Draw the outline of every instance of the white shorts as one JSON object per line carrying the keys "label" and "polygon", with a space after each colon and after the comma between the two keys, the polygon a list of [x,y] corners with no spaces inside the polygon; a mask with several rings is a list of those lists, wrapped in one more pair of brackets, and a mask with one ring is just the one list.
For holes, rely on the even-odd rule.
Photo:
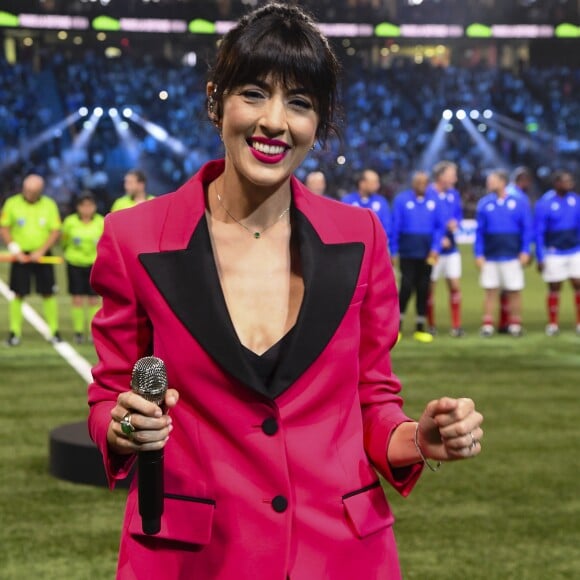
{"label": "white shorts", "polygon": [[522,265],[518,259],[506,261],[485,261],[480,274],[480,284],[483,289],[501,289],[509,291],[521,291],[524,287],[524,273]]}
{"label": "white shorts", "polygon": [[580,252],[567,255],[549,255],[544,258],[544,268],[542,272],[542,277],[544,281],[548,283],[555,282],[561,282],[570,279],[580,279]]}
{"label": "white shorts", "polygon": [[433,266],[431,274],[431,280],[436,281],[441,278],[450,279],[460,279],[462,274],[462,267],[461,256],[459,252],[446,255],[440,255],[436,264]]}

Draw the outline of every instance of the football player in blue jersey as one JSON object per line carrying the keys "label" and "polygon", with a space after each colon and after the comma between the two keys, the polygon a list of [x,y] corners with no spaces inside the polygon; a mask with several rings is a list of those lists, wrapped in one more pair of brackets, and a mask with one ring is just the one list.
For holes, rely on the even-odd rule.
{"label": "football player in blue jersey", "polygon": [[442,242],[441,252],[438,262],[434,265],[431,276],[431,286],[428,300],[427,317],[431,334],[436,334],[434,294],[436,281],[441,278],[445,278],[449,292],[449,299],[451,318],[451,337],[462,337],[464,333],[461,322],[461,309],[462,301],[460,281],[462,271],[461,256],[458,249],[455,237],[460,228],[463,217],[461,198],[455,186],[457,182],[457,165],[449,161],[440,161],[433,169],[433,182],[429,187],[430,194],[435,194],[441,203],[445,225],[445,232]]}
{"label": "football player in blue jersey", "polygon": [[545,193],[538,201],[535,208],[535,228],[537,265],[543,279],[548,285],[547,307],[548,321],[545,332],[549,337],[559,333],[559,312],[561,288],[564,281],[570,280],[574,292],[576,316],[576,333],[580,335],[580,196],[573,191],[575,184],[572,174],[566,171],[558,171],[554,176],[553,189]]}
{"label": "football player in blue jersey", "polygon": [[[533,177],[532,173],[527,167],[519,166],[514,169],[511,175],[511,180],[507,187],[508,195],[519,196],[527,197],[533,184]],[[501,291],[500,296],[500,308],[498,326],[498,333],[503,334],[508,334],[509,316],[509,294],[505,291]]]}
{"label": "football player in blue jersey", "polygon": [[502,170],[495,170],[488,175],[486,185],[489,193],[479,201],[476,213],[477,229],[474,249],[477,266],[480,270],[480,283],[485,292],[483,322],[480,332],[482,336],[491,336],[494,332],[492,311],[498,299],[500,288],[508,292],[510,319],[507,332],[513,336],[522,336],[521,315],[521,292],[524,287],[524,266],[528,264],[530,257],[530,246],[532,239],[532,215],[528,198],[507,195],[508,174]]}
{"label": "football player in blue jersey", "polygon": [[344,196],[341,201],[348,204],[372,209],[377,215],[390,240],[391,232],[392,219],[390,207],[387,199],[378,193],[380,186],[380,177],[376,171],[369,169],[365,169],[360,175],[357,180],[357,191]]}

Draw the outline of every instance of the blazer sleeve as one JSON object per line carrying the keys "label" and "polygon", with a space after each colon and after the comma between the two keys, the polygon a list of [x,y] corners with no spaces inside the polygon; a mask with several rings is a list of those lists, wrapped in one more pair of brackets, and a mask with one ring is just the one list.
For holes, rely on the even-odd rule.
{"label": "blazer sleeve", "polygon": [[102,454],[109,486],[113,488],[116,480],[125,478],[131,470],[136,455],[120,455],[110,452],[106,437],[112,410],[120,393],[130,389],[132,369],[137,359],[151,354],[152,334],[150,323],[138,301],[127,265],[127,260],[136,259],[127,248],[121,248],[114,230],[115,221],[106,216],[104,231],[98,245],[97,257],[91,272],[91,283],[95,291],[102,296],[102,307],[93,319],[92,330],[94,343],[99,359],[93,370],[93,382],[88,389],[88,400],[90,409],[88,423],[90,435]]}
{"label": "blazer sleeve", "polygon": [[387,461],[387,449],[393,431],[402,423],[411,421],[402,410],[403,401],[399,394],[401,387],[399,380],[393,373],[391,364],[390,351],[396,343],[399,326],[399,314],[398,297],[393,272],[387,252],[384,230],[376,217],[369,211],[373,236],[372,245],[370,249],[370,261],[367,292],[361,308],[361,337],[359,357],[360,372],[359,389],[363,420],[365,450],[371,461],[380,474],[400,493],[405,496],[409,494],[420,475],[423,465],[418,463],[408,467],[393,469]]}

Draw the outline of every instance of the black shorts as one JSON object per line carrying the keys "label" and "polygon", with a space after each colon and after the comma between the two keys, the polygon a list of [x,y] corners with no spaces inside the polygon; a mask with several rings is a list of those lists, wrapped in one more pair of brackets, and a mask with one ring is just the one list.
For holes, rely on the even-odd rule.
{"label": "black shorts", "polygon": [[67,263],[68,285],[68,291],[70,295],[85,296],[95,296],[97,295],[90,285],[90,280],[91,266],[86,267],[76,266]]}
{"label": "black shorts", "polygon": [[10,289],[16,294],[20,296],[25,296],[31,294],[31,282],[34,278],[35,287],[35,291],[42,295],[51,295],[56,293],[54,267],[50,264],[26,263],[14,262],[11,267],[10,276]]}

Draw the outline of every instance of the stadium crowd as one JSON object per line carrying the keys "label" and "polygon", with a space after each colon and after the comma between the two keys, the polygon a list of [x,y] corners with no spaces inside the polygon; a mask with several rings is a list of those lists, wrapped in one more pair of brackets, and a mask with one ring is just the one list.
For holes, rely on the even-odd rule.
{"label": "stadium crowd", "polygon": [[[176,188],[207,160],[221,154],[221,143],[205,117],[205,67],[170,63],[147,56],[125,56],[113,60],[89,51],[79,56],[56,53],[47,55],[39,72],[27,63],[10,65],[0,60],[1,190],[3,195],[15,192],[24,176],[32,171],[45,175],[48,194],[55,199],[64,212],[71,211],[71,197],[82,189],[94,190],[101,210],[107,210],[119,192],[124,171],[137,164],[148,170],[155,195]],[[529,67],[516,72],[497,68],[418,65],[402,58],[387,68],[366,67],[362,76],[360,66],[346,66],[342,94],[344,120],[341,138],[332,140],[326,147],[317,147],[299,171],[299,178],[315,168],[323,171],[329,182],[328,191],[338,199],[354,188],[356,172],[371,166],[381,175],[382,193],[389,199],[409,183],[410,173],[425,163],[424,155],[445,110],[492,110],[498,119],[508,119],[505,125],[494,119],[485,124],[485,138],[497,156],[492,162],[457,119],[452,119],[440,149],[428,165],[443,157],[459,164],[459,187],[468,217],[474,214],[477,201],[484,193],[485,170],[498,165],[497,159],[507,168],[525,164],[535,172],[536,184],[532,197],[547,189],[549,173],[560,166],[578,173],[577,151],[580,143],[580,106],[574,97],[580,88],[580,70],[563,67],[544,69]],[[132,142],[121,140],[108,111],[115,107],[120,114],[127,106],[144,121],[152,122],[181,145],[177,153],[134,121],[128,120]],[[87,117],[81,117],[67,127],[55,129],[41,141],[37,137],[66,117],[77,113],[84,106],[89,113],[99,106],[105,111],[84,147],[72,147]],[[162,90],[168,92],[165,101],[158,97]]]}

